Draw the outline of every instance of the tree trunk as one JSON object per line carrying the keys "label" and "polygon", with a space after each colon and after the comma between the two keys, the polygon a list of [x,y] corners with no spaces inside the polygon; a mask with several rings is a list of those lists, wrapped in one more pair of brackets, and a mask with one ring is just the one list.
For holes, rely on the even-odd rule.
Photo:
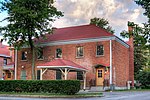
{"label": "tree trunk", "polygon": [[33,47],[31,51],[32,51],[32,80],[35,80],[35,47]]}

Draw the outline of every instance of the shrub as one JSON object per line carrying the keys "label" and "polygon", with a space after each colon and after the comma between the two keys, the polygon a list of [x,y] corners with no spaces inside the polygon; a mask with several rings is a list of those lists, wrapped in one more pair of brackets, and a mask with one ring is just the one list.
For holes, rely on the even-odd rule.
{"label": "shrub", "polygon": [[39,80],[0,80],[0,92],[33,92],[44,93],[42,92],[52,93],[69,94],[69,95],[72,94],[70,95],[77,93],[80,89],[80,81],[76,80],[41,80],[43,81]]}
{"label": "shrub", "polygon": [[137,74],[137,79],[141,84],[141,88],[146,89],[150,89],[150,71],[144,71],[146,70],[139,72],[138,76]]}

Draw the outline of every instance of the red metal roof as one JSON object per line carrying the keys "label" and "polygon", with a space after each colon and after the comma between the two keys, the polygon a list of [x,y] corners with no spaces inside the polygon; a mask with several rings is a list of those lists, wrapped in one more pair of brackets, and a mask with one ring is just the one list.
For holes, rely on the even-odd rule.
{"label": "red metal roof", "polygon": [[69,40],[76,40],[80,39],[93,38],[103,37],[110,36],[114,36],[114,35],[101,28],[97,27],[96,25],[90,24],[88,25],[77,26],[62,28],[58,28],[53,31],[53,34],[46,34],[46,39],[39,38],[39,40],[36,40],[36,43],[40,43],[38,42],[43,43],[53,41]]}
{"label": "red metal roof", "polygon": [[42,66],[42,67],[46,66],[50,66],[54,67],[55,65],[55,69],[56,68],[61,66],[62,67],[66,66],[67,68],[68,66],[76,69],[82,69],[86,70],[86,68],[84,68],[84,67],[77,64],[69,60],[63,59],[55,59],[49,62],[45,63],[44,63],[38,66]]}
{"label": "red metal roof", "polygon": [[0,42],[0,53],[1,55],[10,56],[10,54],[9,47],[5,45],[2,45]]}

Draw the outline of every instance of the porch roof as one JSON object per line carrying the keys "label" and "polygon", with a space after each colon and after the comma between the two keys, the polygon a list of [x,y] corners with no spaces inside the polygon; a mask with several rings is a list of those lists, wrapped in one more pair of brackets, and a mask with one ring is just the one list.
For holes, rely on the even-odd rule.
{"label": "porch roof", "polygon": [[38,68],[42,68],[55,69],[56,70],[61,68],[62,69],[69,68],[71,72],[72,71],[76,70],[79,71],[86,71],[87,69],[80,65],[73,62],[69,60],[63,59],[56,59],[52,60],[52,61],[41,64],[38,66],[36,67]]}
{"label": "porch roof", "polygon": [[14,62],[10,62],[12,63],[8,63],[7,65],[3,65],[3,70],[14,70]]}

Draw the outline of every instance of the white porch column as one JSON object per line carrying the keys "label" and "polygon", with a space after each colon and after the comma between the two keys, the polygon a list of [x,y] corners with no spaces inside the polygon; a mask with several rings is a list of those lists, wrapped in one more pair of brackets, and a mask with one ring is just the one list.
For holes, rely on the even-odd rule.
{"label": "white porch column", "polygon": [[83,71],[83,76],[84,84],[83,88],[85,91],[86,87],[86,73],[87,72]]}
{"label": "white porch column", "polygon": [[64,79],[67,80],[68,72],[69,74],[70,69],[65,68],[65,71],[64,71],[60,68],[61,71],[64,76]]}
{"label": "white porch column", "polygon": [[47,71],[47,67],[46,69],[42,70],[44,69],[41,69],[41,73],[40,76],[41,74],[40,80],[44,79],[42,78],[43,74]]}
{"label": "white porch column", "polygon": [[42,68],[40,71],[40,80],[42,80],[42,74],[43,76],[42,72]]}
{"label": "white porch column", "polygon": [[112,76],[112,40],[110,40],[110,89],[112,90],[113,89]]}
{"label": "white porch column", "polygon": [[65,75],[65,80],[67,80],[67,76],[68,72],[67,73],[67,68],[65,68],[64,77]]}

